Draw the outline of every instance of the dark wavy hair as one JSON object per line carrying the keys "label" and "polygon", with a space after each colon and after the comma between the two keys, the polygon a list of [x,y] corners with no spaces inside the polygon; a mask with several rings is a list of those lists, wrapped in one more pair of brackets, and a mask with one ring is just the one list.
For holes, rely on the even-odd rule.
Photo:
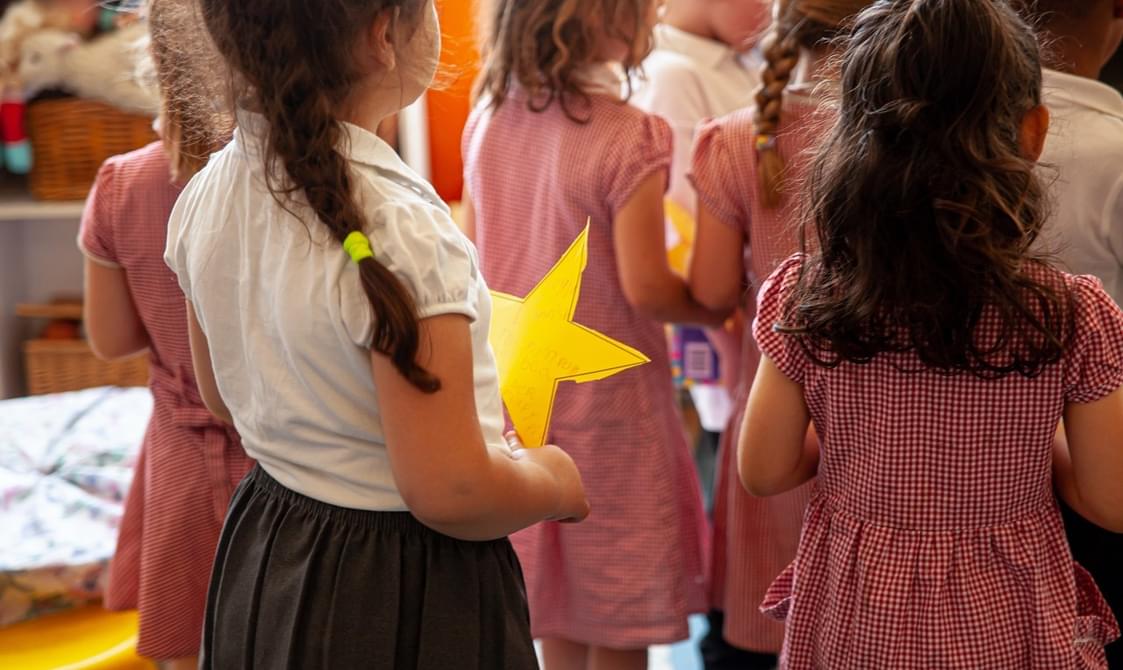
{"label": "dark wavy hair", "polygon": [[[809,257],[786,306],[781,331],[791,333],[817,364],[866,363],[882,352],[915,352],[924,367],[991,378],[1013,373],[1032,376],[1061,358],[1071,313],[1069,292],[1050,274],[1030,270],[1041,261],[1029,251],[1047,217],[1045,191],[1035,174],[1036,164],[1022,155],[1018,134],[1025,114],[1041,102],[1041,67],[1035,34],[1003,0],[880,0],[859,15],[846,42],[841,64],[841,92],[836,123],[817,153],[808,181],[809,211],[803,223],[805,246],[808,226],[815,228],[820,251]],[[978,327],[987,314],[998,316],[998,332]]]}
{"label": "dark wavy hair", "polygon": [[[338,148],[346,133],[336,114],[361,77],[355,54],[362,34],[382,12],[392,12],[396,35],[420,25],[425,0],[199,0],[210,36],[235,76],[235,97],[264,115],[269,127],[264,142],[268,188],[282,205],[288,207],[296,193],[302,193],[319,220],[341,244],[351,232],[364,231],[365,218],[354,195],[355,183],[348,162]],[[417,388],[430,393],[438,391],[441,382],[416,362],[420,341],[416,303],[399,278],[372,257],[359,262],[360,281],[376,315],[372,349],[387,356],[406,379]]]}

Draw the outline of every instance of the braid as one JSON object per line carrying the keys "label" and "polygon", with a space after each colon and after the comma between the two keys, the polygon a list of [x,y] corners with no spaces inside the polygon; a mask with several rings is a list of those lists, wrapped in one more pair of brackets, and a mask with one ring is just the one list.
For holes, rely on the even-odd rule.
{"label": "braid", "polygon": [[[267,123],[264,141],[267,187],[282,206],[288,207],[297,193],[302,193],[317,219],[341,245],[354,232],[365,234],[365,218],[355,198],[355,184],[348,161],[337,149],[345,138],[344,127],[334,115],[354,79],[347,62],[352,57],[345,33],[355,25],[367,25],[378,10],[401,6],[402,2],[336,2],[338,13],[319,16],[315,4],[291,0],[278,7],[264,2],[204,0],[206,20],[218,47],[241,76]],[[360,280],[375,315],[372,349],[390,358],[396,369],[414,386],[427,393],[439,391],[441,382],[416,362],[420,341],[420,330],[414,298],[397,276],[371,256],[358,262]]]}
{"label": "braid", "polygon": [[780,124],[784,93],[799,62],[799,44],[777,23],[762,43],[762,50],[766,61],[762,73],[762,84],[756,93],[754,123],[760,180],[764,204],[769,208],[778,206],[782,198],[783,180],[785,167],[784,160],[777,150],[776,137]]}

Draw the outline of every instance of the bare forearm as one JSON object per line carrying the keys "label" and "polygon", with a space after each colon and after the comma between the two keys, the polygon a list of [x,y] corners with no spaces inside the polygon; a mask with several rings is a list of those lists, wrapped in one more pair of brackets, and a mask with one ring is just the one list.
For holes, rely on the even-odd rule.
{"label": "bare forearm", "polygon": [[655,320],[669,323],[692,324],[705,326],[713,328],[720,327],[728,317],[732,310],[715,311],[707,308],[694,299],[685,282],[676,276],[669,276],[661,287],[650,290],[648,296],[636,301],[635,307],[647,316]]}
{"label": "bare forearm", "polygon": [[544,520],[557,517],[561,497],[556,481],[545,469],[528,459],[515,459],[499,448],[488,447],[486,463],[479,474],[450,489],[438,504],[431,504],[414,511],[419,520],[441,533],[464,540],[479,541],[500,538]]}

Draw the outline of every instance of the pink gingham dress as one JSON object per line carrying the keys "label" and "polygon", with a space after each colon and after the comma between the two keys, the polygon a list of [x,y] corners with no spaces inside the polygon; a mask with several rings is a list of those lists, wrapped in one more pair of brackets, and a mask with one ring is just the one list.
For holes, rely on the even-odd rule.
{"label": "pink gingham dress", "polygon": [[668,172],[672,147],[671,130],[664,121],[605,95],[593,95],[590,121],[584,125],[568,120],[556,103],[540,114],[528,111],[524,94],[519,91],[496,111],[478,107],[469,120],[464,140],[466,180],[475,208],[478,244],[485,279],[493,290],[524,296],[558,260],[591,218],[588,263],[574,320],[642,351],[653,362],[596,383],[560,385],[548,438],[571,454],[580,469],[593,512],[582,524],[542,523],[511,537],[525,570],[534,637],[559,638],[612,648],[638,648],[687,638],[687,614],[705,610],[704,557],[704,517],[699,489],[674,396],[663,326],[632,310],[624,296],[617,273],[612,221],[640,183],[651,174]]}
{"label": "pink gingham dress", "polygon": [[[783,626],[761,614],[758,606],[771,582],[794,558],[810,489],[809,485],[780,496],[760,499],[747,494],[736,475],[736,449],[746,402],[760,355],[750,333],[746,332],[742,355],[743,371],[733,419],[723,437],[715,495],[711,584],[712,606],[725,612],[723,637],[734,646],[764,652],[780,652],[784,633]],[[690,175],[700,202],[721,221],[741,232],[745,243],[746,284],[750,287],[744,307],[750,317],[753,313],[756,291],[778,264],[799,248],[796,195],[807,164],[807,152],[828,121],[811,99],[790,93],[786,98],[776,145],[787,165],[786,197],[777,208],[765,208],[760,193],[751,109],[741,110],[704,125],[699,131]]]}
{"label": "pink gingham dress", "polygon": [[185,302],[174,275],[164,262],[166,225],[180,189],[171,182],[169,163],[159,142],[132,153],[110,159],[102,166],[83,215],[79,245],[92,261],[124,270],[136,309],[150,340],[150,387],[154,397],[153,412],[126,502],[115,555],[111,563],[106,605],[110,609],[140,609],[138,653],[155,660],[195,656],[199,651],[205,600],[217,541],[233,489],[252,464],[242,449],[236,433],[213,417],[203,405],[195,383],[187,331]]}
{"label": "pink gingham dress", "polygon": [[[1072,292],[1075,334],[1062,360],[1032,379],[1015,374],[992,381],[925,368],[913,352],[882,354],[866,365],[844,363],[833,369],[815,366],[793,337],[774,331],[805,258],[797,254],[781,265],[763,287],[753,331],[761,349],[785,375],[800,384],[821,441],[821,461],[796,560],[773,584],[762,607],[788,623],[782,666],[794,670],[817,668],[984,669],[1055,670],[1106,667],[1102,646],[1119,636],[1118,625],[1089,575],[1071,559],[1053,491],[1051,455],[1055,432],[1066,404],[1094,402],[1123,386],[1123,314],[1095,278],[1070,276],[1038,264],[1026,264],[1035,280]],[[985,311],[975,338],[993,343],[999,316]]]}

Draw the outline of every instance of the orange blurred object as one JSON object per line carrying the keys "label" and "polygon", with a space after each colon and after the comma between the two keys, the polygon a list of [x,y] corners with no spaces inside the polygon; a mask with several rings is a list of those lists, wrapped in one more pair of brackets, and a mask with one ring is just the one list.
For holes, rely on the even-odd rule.
{"label": "orange blurred object", "polygon": [[464,0],[437,0],[442,30],[442,67],[437,86],[427,94],[431,167],[431,180],[440,196],[447,201],[460,201],[463,185],[463,170],[460,145],[461,137],[470,109],[471,88],[479,72],[479,53],[477,49],[474,10],[477,3]]}

